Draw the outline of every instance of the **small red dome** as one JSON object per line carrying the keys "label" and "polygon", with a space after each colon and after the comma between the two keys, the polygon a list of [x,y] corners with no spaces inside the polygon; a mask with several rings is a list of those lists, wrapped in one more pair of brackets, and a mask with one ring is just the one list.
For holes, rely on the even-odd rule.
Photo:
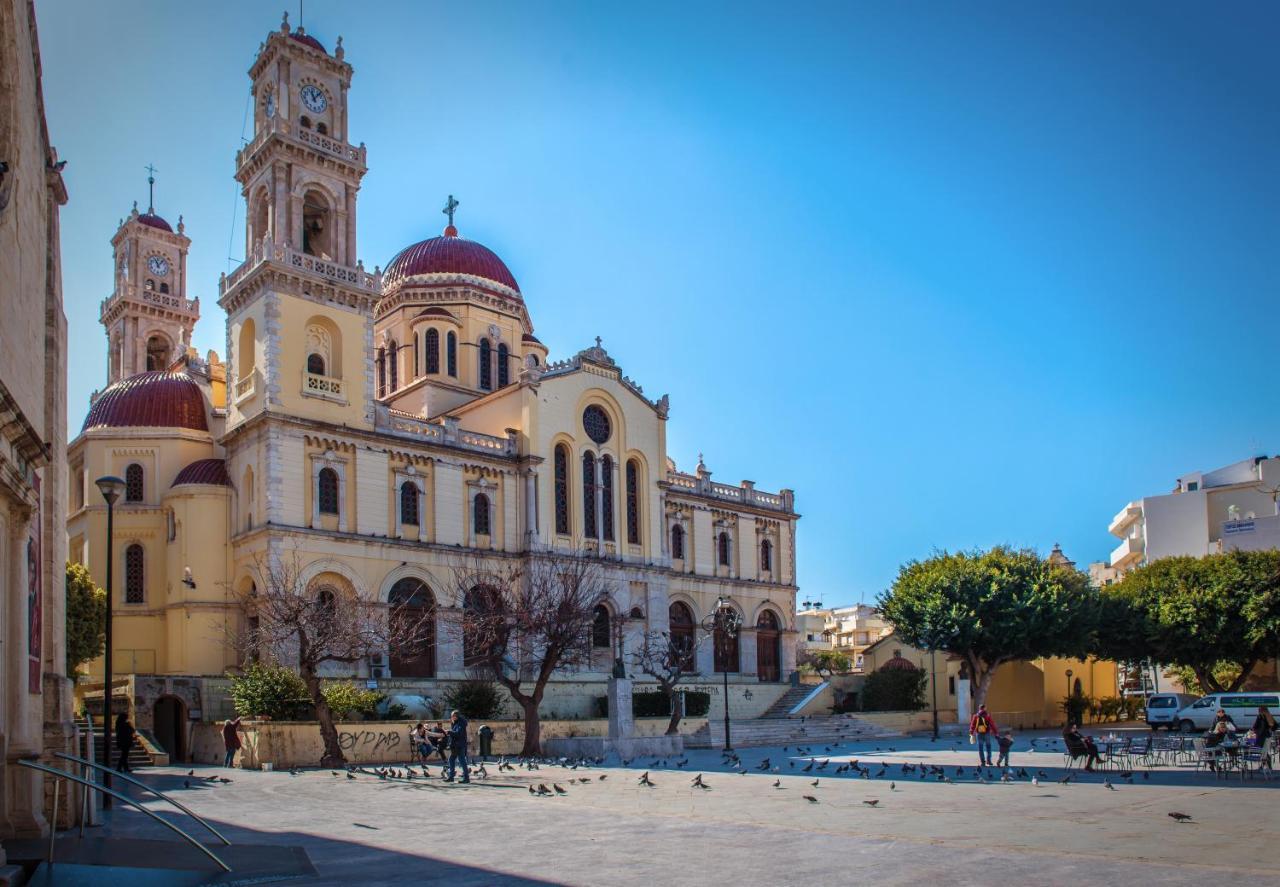
{"label": "small red dome", "polygon": [[141,224],[171,233],[172,229],[168,222],[161,217],[151,212],[138,215],[136,221]]}
{"label": "small red dome", "polygon": [[519,286],[504,262],[493,252],[479,243],[456,236],[456,231],[451,225],[444,235],[428,239],[407,247],[394,257],[384,271],[384,286],[388,287],[410,277],[431,274],[454,274],[475,276],[496,282],[519,293]]}
{"label": "small red dome", "polygon": [[918,670],[916,665],[900,655],[896,655],[890,659],[880,667],[879,671],[914,671]]}
{"label": "small red dome", "polygon": [[175,487],[186,484],[193,484],[214,485],[231,487],[232,483],[227,472],[225,459],[211,458],[196,461],[184,467],[176,477],[171,486]]}
{"label": "small red dome", "polygon": [[316,49],[327,55],[327,51],[321,42],[312,36],[300,30],[289,33],[291,34],[287,35],[292,39]]}
{"label": "small red dome", "polygon": [[100,427],[137,427],[182,428],[200,431],[208,431],[204,397],[199,386],[190,376],[180,372],[154,371],[135,375],[115,383],[104,390],[94,402],[83,425],[82,431]]}

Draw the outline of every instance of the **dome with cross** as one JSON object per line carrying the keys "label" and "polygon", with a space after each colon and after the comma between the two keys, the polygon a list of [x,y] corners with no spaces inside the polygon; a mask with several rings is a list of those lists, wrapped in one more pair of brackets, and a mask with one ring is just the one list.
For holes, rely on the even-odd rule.
{"label": "dome with cross", "polygon": [[520,289],[514,277],[501,258],[480,243],[460,237],[452,219],[458,203],[451,194],[443,211],[450,221],[441,236],[430,238],[411,245],[400,251],[385,268],[383,279],[385,289],[407,282],[420,283],[426,285],[455,282],[469,278],[495,283],[510,291],[510,295],[520,298]]}

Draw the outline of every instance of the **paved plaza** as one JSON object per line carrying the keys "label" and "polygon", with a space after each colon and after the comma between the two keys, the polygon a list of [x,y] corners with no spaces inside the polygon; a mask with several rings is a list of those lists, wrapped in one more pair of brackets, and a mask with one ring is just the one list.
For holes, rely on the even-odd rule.
{"label": "paved plaza", "polygon": [[[265,773],[202,767],[147,770],[151,780],[215,823],[237,843],[304,846],[323,883],[375,884],[438,880],[458,884],[821,884],[872,876],[877,884],[916,884],[936,879],[952,884],[1201,884],[1210,879],[1280,884],[1280,848],[1274,842],[1280,781],[1217,779],[1210,773],[1158,768],[1129,782],[1116,774],[1081,774],[1064,786],[1061,753],[1028,750],[1030,734],[1022,735],[1010,764],[1048,778],[1005,784],[980,782],[973,747],[952,737],[849,744],[799,757],[795,748],[741,750],[746,776],[731,772],[718,751],[690,751],[686,767],[652,766],[652,759],[583,770],[552,766],[510,772],[488,765],[489,777],[465,786],[432,781],[335,776],[328,770]],[[118,810],[102,833],[151,838],[168,837],[138,813]],[[944,766],[949,782],[902,773],[901,763]],[[831,774],[842,762],[856,759],[883,778]],[[563,786],[565,795],[530,796],[528,788]],[[802,771],[812,758],[832,760],[825,770]],[[228,776],[229,784],[203,782],[208,775]],[[638,785],[639,774],[648,770],[653,787]],[[1189,814],[1191,822],[1177,823],[1169,812]],[[690,786],[698,772],[710,788]],[[753,769],[769,757],[770,772]]]}

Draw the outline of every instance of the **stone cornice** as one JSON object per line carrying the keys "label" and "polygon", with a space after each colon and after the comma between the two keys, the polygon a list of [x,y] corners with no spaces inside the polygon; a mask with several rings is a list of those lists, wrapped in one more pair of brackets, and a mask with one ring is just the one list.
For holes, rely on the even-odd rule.
{"label": "stone cornice", "polygon": [[403,308],[454,305],[472,305],[516,318],[521,322],[522,333],[532,333],[533,327],[526,306],[517,292],[493,281],[468,275],[452,274],[419,275],[396,282],[385,288],[376,310],[376,319],[382,321],[394,312]]}
{"label": "stone cornice", "polygon": [[[282,247],[282,255],[258,258],[227,287],[218,303],[228,314],[234,314],[261,293],[268,290],[307,299],[321,305],[342,307],[367,316],[372,312],[377,300],[376,292],[369,283],[372,276],[355,281],[339,281],[316,270],[296,266],[290,259],[297,253]],[[344,269],[352,271],[357,277],[365,273],[360,269]]]}

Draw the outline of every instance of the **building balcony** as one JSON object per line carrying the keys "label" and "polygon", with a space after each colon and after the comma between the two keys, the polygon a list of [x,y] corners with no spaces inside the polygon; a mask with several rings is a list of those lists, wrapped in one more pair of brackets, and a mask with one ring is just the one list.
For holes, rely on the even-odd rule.
{"label": "building balcony", "polygon": [[346,404],[347,399],[344,393],[344,384],[342,379],[311,373],[304,371],[302,392],[304,396],[318,397]]}
{"label": "building balcony", "polygon": [[1109,533],[1118,537],[1123,538],[1127,536],[1129,526],[1142,516],[1142,509],[1140,500],[1129,503],[1114,516],[1108,528]]}
{"label": "building balcony", "polygon": [[1144,540],[1140,537],[1132,536],[1124,539],[1111,553],[1110,562],[1111,567],[1117,569],[1125,569],[1138,564],[1141,560],[1145,551]]}

